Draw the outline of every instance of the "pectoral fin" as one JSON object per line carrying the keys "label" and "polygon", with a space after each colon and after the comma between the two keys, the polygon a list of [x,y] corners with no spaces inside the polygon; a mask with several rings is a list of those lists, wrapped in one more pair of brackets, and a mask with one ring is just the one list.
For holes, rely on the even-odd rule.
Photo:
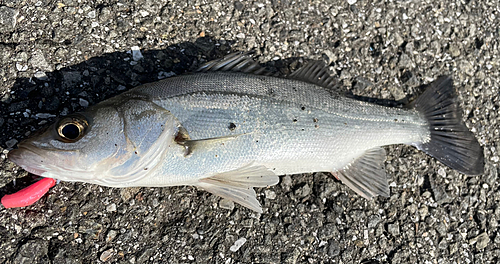
{"label": "pectoral fin", "polygon": [[378,195],[388,197],[389,195],[389,188],[386,175],[384,163],[386,156],[385,149],[378,147],[366,151],[363,155],[344,168],[343,170],[333,173],[341,181],[357,193],[363,197],[370,199]]}
{"label": "pectoral fin", "polygon": [[202,147],[209,148],[217,144],[219,145],[224,143],[235,139],[240,136],[245,134],[230,135],[226,136],[213,138],[201,139],[193,140],[189,139],[189,136],[184,128],[180,129],[179,128],[179,132],[175,139],[176,142],[181,145],[185,147],[185,152],[184,156],[189,156],[196,149]]}
{"label": "pectoral fin", "polygon": [[201,180],[195,185],[211,193],[233,201],[242,205],[259,213],[262,213],[262,209],[256,198],[256,194],[253,187],[265,187],[274,185],[279,182],[279,177],[277,176],[270,170],[264,166],[259,165],[250,164],[238,169],[218,174]]}

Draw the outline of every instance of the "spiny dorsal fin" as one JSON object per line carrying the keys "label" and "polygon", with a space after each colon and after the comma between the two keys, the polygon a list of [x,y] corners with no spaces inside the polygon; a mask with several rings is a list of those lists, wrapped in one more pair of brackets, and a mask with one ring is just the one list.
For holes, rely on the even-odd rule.
{"label": "spiny dorsal fin", "polygon": [[325,88],[332,89],[337,88],[338,84],[335,78],[334,78],[328,73],[326,65],[320,61],[309,61],[299,69],[293,72],[287,77],[293,79],[308,82]]}
{"label": "spiny dorsal fin", "polygon": [[256,194],[253,187],[265,187],[274,185],[279,182],[279,177],[275,175],[272,171],[262,165],[256,165],[252,163],[232,171],[224,172],[201,180],[195,185],[211,193],[219,196],[223,198],[231,200],[257,212],[262,214],[262,208],[256,198]]}
{"label": "spiny dorsal fin", "polygon": [[337,175],[339,179],[357,193],[363,197],[369,199],[379,195],[385,197],[389,197],[389,188],[386,175],[384,163],[386,156],[385,149],[378,147],[366,151],[363,155],[347,166],[344,169],[333,174]]}
{"label": "spiny dorsal fin", "polygon": [[248,52],[238,52],[232,53],[220,59],[213,60],[206,63],[201,66],[197,69],[198,72],[221,71],[227,71],[249,73],[259,75],[271,75],[271,73],[261,66],[258,62],[254,61],[252,55],[253,51]]}

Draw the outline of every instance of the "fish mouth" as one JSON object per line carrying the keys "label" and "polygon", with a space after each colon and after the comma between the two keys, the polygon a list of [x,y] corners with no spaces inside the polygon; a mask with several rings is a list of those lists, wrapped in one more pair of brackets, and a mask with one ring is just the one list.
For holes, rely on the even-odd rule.
{"label": "fish mouth", "polygon": [[39,163],[43,162],[41,159],[41,155],[37,153],[31,149],[27,147],[22,144],[18,144],[18,149],[11,150],[8,154],[8,159],[28,172],[40,176],[47,171],[42,169],[41,169]]}

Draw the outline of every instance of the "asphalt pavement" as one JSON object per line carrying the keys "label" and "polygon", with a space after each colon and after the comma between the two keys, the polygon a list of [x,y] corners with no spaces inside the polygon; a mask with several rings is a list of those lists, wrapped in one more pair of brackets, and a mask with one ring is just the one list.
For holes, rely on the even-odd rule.
{"label": "asphalt pavement", "polygon": [[443,75],[452,75],[465,121],[485,150],[485,173],[476,177],[460,174],[410,146],[387,146],[386,168],[391,188],[391,197],[364,200],[327,173],[282,176],[277,186],[256,190],[265,213],[259,214],[192,187],[114,189],[88,184],[61,182],[37,203],[26,208],[6,209],[0,206],[0,263],[365,263],[499,263],[500,253],[499,141],[500,25],[500,3],[496,0],[416,1],[408,0],[374,1],[356,0],[294,1],[288,0],[234,1],[70,0],[10,0],[0,2],[0,196],[17,191],[38,179],[7,160],[7,153],[20,141],[60,116],[75,112],[136,86],[192,71],[202,63],[234,51],[254,50],[258,61],[283,75],[304,60],[323,60],[345,90],[357,96],[395,102],[396,107],[406,104],[422,93],[424,85]]}

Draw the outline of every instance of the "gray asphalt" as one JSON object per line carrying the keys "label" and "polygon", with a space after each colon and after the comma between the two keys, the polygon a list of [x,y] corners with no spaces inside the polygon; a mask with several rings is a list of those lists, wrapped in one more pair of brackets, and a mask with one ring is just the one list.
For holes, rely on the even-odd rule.
{"label": "gray asphalt", "polygon": [[[287,73],[293,62],[302,59],[320,59],[327,63],[332,73],[349,92],[359,96],[398,101],[400,105],[409,102],[422,92],[424,85],[442,75],[453,77],[466,123],[484,148],[485,174],[477,176],[466,176],[450,169],[414,148],[405,146],[389,146],[386,165],[392,196],[368,201],[358,196],[327,173],[284,176],[276,187],[256,190],[265,212],[260,215],[192,187],[116,189],[77,183],[60,183],[33,206],[16,209],[0,208],[0,263],[360,263],[498,263],[500,254],[500,197],[498,180],[499,148],[500,4],[497,0],[415,1],[291,1],[287,0],[219,2],[209,1],[87,0],[35,1],[12,0],[0,2],[0,183],[0,197],[25,187],[37,179],[7,160],[6,153],[20,141],[59,116],[77,111],[138,85],[193,70],[202,63],[233,51],[255,50],[258,60],[281,73]],[[132,58],[132,47],[140,49],[143,58]]]}

